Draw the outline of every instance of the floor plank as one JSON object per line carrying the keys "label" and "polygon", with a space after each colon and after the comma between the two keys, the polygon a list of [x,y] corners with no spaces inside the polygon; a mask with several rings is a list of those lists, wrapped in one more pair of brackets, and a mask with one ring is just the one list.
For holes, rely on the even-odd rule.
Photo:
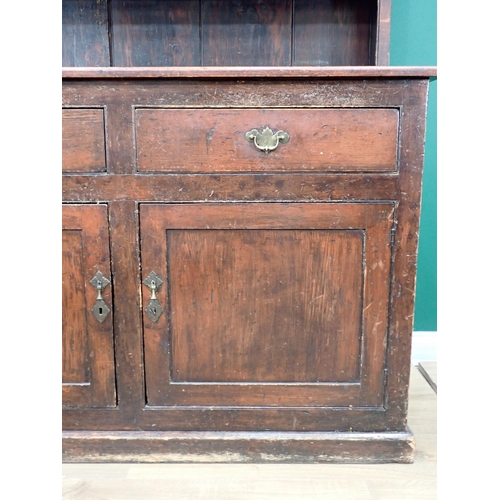
{"label": "floor plank", "polygon": [[424,377],[428,382],[437,394],[437,361],[423,361],[418,364],[418,368]]}
{"label": "floor plank", "polygon": [[331,500],[337,498],[343,500],[433,500],[437,499],[436,422],[437,396],[417,368],[413,366],[410,383],[409,424],[416,437],[415,464],[358,465],[308,464],[105,464],[63,464],[63,500],[153,500],[169,498],[177,500],[303,500]]}

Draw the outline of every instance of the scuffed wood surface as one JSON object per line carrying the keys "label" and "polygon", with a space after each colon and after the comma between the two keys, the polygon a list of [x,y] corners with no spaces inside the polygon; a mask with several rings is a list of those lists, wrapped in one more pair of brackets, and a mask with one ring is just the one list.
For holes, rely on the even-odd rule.
{"label": "scuffed wood surface", "polygon": [[[113,339],[113,287],[109,251],[108,210],[106,205],[63,205],[62,211],[63,233],[63,269],[63,328],[62,332],[63,344],[63,380],[62,395],[63,405],[67,407],[115,407],[116,403],[114,350]],[[99,270],[111,283],[102,290],[102,298],[111,311],[103,322],[99,322],[92,314],[92,309],[96,301],[97,291],[89,282]]]}
{"label": "scuffed wood surface", "polygon": [[126,175],[94,176],[64,175],[62,181],[64,201],[87,201],[112,200],[121,201],[130,200],[160,202],[166,200],[176,202],[190,201],[196,199],[208,202],[227,201],[286,201],[383,200],[394,199],[397,195],[397,176],[341,174],[331,175],[314,174],[290,175],[283,174],[249,175],[202,175],[158,174],[156,175]]}
{"label": "scuffed wood surface", "polygon": [[86,109],[74,108],[74,109],[62,109],[62,172],[102,172],[106,171],[105,146],[105,134],[104,113],[104,109]]}
{"label": "scuffed wood surface", "polygon": [[237,433],[233,432],[166,432],[77,432],[65,431],[63,435],[63,459],[76,462],[185,463],[349,463],[412,463],[414,451],[414,438],[410,431],[401,432],[373,433],[311,432],[306,433],[268,432]]}
{"label": "scuffed wood surface", "polygon": [[108,33],[108,7],[106,1],[94,0],[63,0],[62,5],[62,65],[79,67],[92,66],[110,66],[110,55]]}
{"label": "scuffed wood surface", "polygon": [[63,66],[309,66],[361,65],[388,64],[391,0],[317,0],[313,5],[306,0],[161,0],[135,0],[63,0]]}
{"label": "scuffed wood surface", "polygon": [[197,78],[275,78],[279,77],[306,78],[366,78],[373,77],[382,78],[386,77],[395,78],[421,78],[437,76],[437,67],[407,66],[403,67],[391,66],[326,66],[322,67],[312,66],[288,67],[234,67],[174,67],[170,68],[160,67],[122,68],[116,67],[88,68],[76,68],[62,67],[62,78]]}
{"label": "scuffed wood surface", "polygon": [[[301,204],[198,204],[146,205],[140,208],[143,278],[152,270],[167,270],[168,278],[161,297],[170,310],[154,323],[144,315],[144,342],[148,403],[154,405],[261,406],[261,413],[269,413],[269,420],[264,428],[255,423],[251,429],[289,429],[276,422],[268,406],[381,406],[383,402],[382,371],[388,308],[389,266],[382,263],[390,261],[390,233],[394,208],[392,204],[373,203]],[[313,238],[315,248],[307,250],[292,240]],[[215,384],[223,381],[250,382],[244,386]],[[311,386],[287,386],[286,382],[309,382]],[[232,429],[236,421],[221,422],[221,428]],[[174,384],[174,380],[194,382],[188,387]],[[315,385],[321,381],[340,383],[336,386]],[[356,397],[356,385],[339,385],[348,381],[360,383]],[[333,238],[345,238],[343,245],[332,243]],[[323,259],[335,260],[336,265],[328,265]],[[263,235],[274,239],[264,244]],[[212,419],[215,423],[220,417],[214,413]],[[350,413],[344,408],[336,408],[339,412]],[[322,247],[316,240],[321,233]],[[270,386],[260,385],[266,382],[276,382]],[[224,261],[223,271],[217,270]],[[203,380],[211,385],[199,385]],[[370,308],[368,315],[361,311]]]}
{"label": "scuffed wood surface", "polygon": [[[292,109],[281,110],[187,109],[145,109],[135,110],[134,118],[137,147],[137,167],[139,172],[184,172],[188,173],[249,172],[325,172],[329,171],[380,172],[397,171],[399,111],[394,109]],[[261,132],[269,126],[275,134],[280,129],[289,134],[289,142],[279,144],[276,149],[266,154],[246,139],[245,133],[255,129]],[[181,144],[183,154],[178,153]]]}
{"label": "scuffed wood surface", "polygon": [[[393,78],[376,76],[378,70],[366,69],[348,77],[327,77],[307,79],[280,79],[278,70],[273,78],[211,78],[67,79],[63,81],[63,104],[68,107],[105,107],[108,172],[91,175],[66,173],[63,177],[64,200],[73,204],[78,201],[108,203],[111,253],[115,280],[116,373],[119,409],[105,412],[84,408],[64,411],[64,428],[68,430],[137,431],[198,430],[217,431],[228,429],[242,431],[252,429],[290,431],[404,431],[406,425],[410,343],[412,325],[425,114],[425,102],[428,80],[422,77]],[[363,311],[363,323],[371,333],[362,349],[368,354],[362,366],[361,379],[367,390],[361,394],[359,406],[333,407],[329,405],[303,408],[291,407],[173,407],[157,406],[145,408],[143,350],[141,307],[145,291],[141,294],[139,257],[147,254],[147,245],[139,240],[139,202],[181,203],[183,211],[189,204],[205,208],[200,214],[211,212],[214,202],[225,202],[224,211],[239,202],[257,213],[265,201],[308,202],[289,205],[308,205],[311,211],[327,205],[371,205],[370,200],[376,205],[391,204],[395,209],[394,219],[397,223],[394,234],[388,227],[367,245],[368,267],[376,273],[391,273],[391,284],[380,285],[385,279],[376,278],[373,282],[376,305],[371,305],[370,293]],[[174,108],[391,108],[400,110],[400,129],[397,171],[385,173],[309,173],[276,174],[244,172],[236,174],[157,174],[137,173],[133,107]],[[279,220],[281,213],[278,205],[269,203],[273,219]],[[158,352],[169,348],[155,332]],[[387,390],[383,389],[384,367],[387,367]],[[280,228],[290,230],[289,224]]]}
{"label": "scuffed wood surface", "polygon": [[200,464],[196,465],[172,464],[63,464],[63,500],[86,500],[90,498],[119,498],[123,500],[135,500],[140,497],[152,500],[164,500],[166,491],[179,500],[208,497],[214,500],[232,500],[239,497],[248,500],[301,500],[305,498],[315,500],[328,500],[335,498],[354,500],[435,500],[437,496],[436,408],[438,398],[416,368],[413,368],[410,385],[409,424],[415,435],[416,447],[414,463],[410,466],[395,464],[347,464]]}

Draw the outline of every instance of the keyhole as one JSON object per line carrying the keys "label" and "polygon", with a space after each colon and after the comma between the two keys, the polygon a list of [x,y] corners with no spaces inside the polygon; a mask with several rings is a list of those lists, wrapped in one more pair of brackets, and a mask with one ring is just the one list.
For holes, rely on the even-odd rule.
{"label": "keyhole", "polygon": [[156,315],[156,309],[155,307],[151,307],[150,310],[153,315]]}
{"label": "keyhole", "polygon": [[99,309],[99,315],[102,315],[103,314],[103,310],[101,306]]}

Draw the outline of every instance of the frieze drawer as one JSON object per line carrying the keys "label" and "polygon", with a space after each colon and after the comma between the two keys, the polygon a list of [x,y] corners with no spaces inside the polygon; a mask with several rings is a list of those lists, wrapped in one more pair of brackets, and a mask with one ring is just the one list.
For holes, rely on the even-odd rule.
{"label": "frieze drawer", "polygon": [[241,172],[392,172],[397,170],[399,110],[395,109],[159,109],[143,109],[135,109],[135,126],[137,153],[137,172],[209,173],[216,172],[236,173]]}

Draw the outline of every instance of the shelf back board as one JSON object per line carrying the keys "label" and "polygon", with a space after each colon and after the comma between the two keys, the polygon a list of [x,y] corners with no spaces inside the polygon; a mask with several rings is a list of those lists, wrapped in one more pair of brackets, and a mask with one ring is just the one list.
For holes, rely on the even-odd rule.
{"label": "shelf back board", "polygon": [[241,66],[359,66],[388,64],[390,9],[391,0],[266,0],[63,0],[62,65],[66,67],[79,66],[96,67]]}

